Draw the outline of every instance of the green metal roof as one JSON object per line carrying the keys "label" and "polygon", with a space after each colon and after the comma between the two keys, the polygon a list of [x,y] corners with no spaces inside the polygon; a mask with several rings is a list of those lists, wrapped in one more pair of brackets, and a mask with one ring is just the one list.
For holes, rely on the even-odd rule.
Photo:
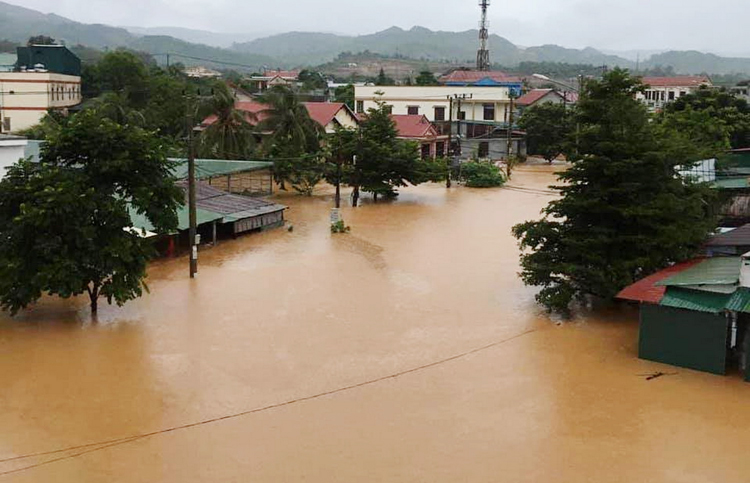
{"label": "green metal roof", "polygon": [[724,310],[732,295],[686,289],[677,287],[669,287],[664,297],[659,304],[663,306],[688,310],[710,313],[718,313]]}
{"label": "green metal roof", "polygon": [[730,285],[739,283],[740,271],[740,259],[737,257],[718,257],[707,259],[697,265],[667,279],[657,283],[658,286],[689,286],[712,285]]}
{"label": "green metal roof", "polygon": [[747,178],[741,177],[743,178],[719,178],[714,181],[714,186],[719,189],[745,189],[750,187],[750,183],[749,183]]}
{"label": "green metal roof", "polygon": [[750,289],[742,287],[738,288],[734,293],[728,294],[688,289],[680,287],[669,287],[664,297],[659,304],[663,306],[708,313],[719,313],[725,311],[730,311],[750,313]]}
{"label": "green metal roof", "polygon": [[[132,223],[135,228],[153,232],[154,228],[146,216],[136,212],[134,208],[130,207],[129,211]],[[197,208],[197,224],[200,225],[223,219],[225,215]],[[183,231],[189,229],[189,213],[186,205],[182,205],[178,211],[178,230]]]}
{"label": "green metal roof", "polygon": [[750,289],[742,287],[735,292],[727,303],[725,309],[732,311],[750,313]]}
{"label": "green metal roof", "polygon": [[[199,179],[203,179],[211,177],[224,176],[232,174],[262,170],[272,168],[274,163],[263,161],[196,159],[196,175]],[[179,163],[172,171],[176,178],[180,179],[184,179],[188,177],[188,166],[187,159],[174,158],[170,158],[170,161]]]}

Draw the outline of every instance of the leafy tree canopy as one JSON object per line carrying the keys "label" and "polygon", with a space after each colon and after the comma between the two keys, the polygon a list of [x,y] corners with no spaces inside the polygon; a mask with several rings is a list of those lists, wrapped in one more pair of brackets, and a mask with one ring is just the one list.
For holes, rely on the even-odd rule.
{"label": "leafy tree canopy", "polygon": [[110,303],[122,304],[141,295],[145,287],[146,265],[153,253],[151,245],[131,228],[129,207],[147,217],[158,232],[175,230],[177,223],[176,211],[183,198],[181,190],[175,186],[164,151],[156,137],[140,128],[119,125],[91,110],[79,114],[66,123],[49,138],[39,164],[22,161],[10,168],[7,176],[0,183],[0,236],[4,241],[0,251],[0,306],[14,313],[34,303],[45,293],[65,298],[89,293],[92,312],[96,312],[99,297],[104,295]]}
{"label": "leafy tree canopy", "polygon": [[431,71],[427,70],[424,70],[420,72],[415,81],[416,85],[421,86],[432,86],[439,85],[437,79]]}
{"label": "leafy tree canopy", "polygon": [[659,136],[644,106],[634,100],[634,95],[645,87],[625,70],[615,69],[604,76],[603,80],[587,82],[574,119],[580,124],[580,159],[558,177],[563,185],[556,187],[562,197],[550,203],[544,211],[545,218],[515,226],[514,233],[525,252],[521,258],[523,279],[526,284],[541,287],[537,300],[551,310],[567,312],[572,302],[594,297],[610,300],[622,288],[642,277],[691,256],[716,225],[706,209],[714,197],[709,187],[684,181],[675,175],[675,167],[687,162],[691,151],[672,146],[672,139]]}
{"label": "leafy tree canopy", "polygon": [[574,129],[572,121],[574,115],[569,107],[562,104],[542,103],[530,107],[525,110],[519,121],[519,125],[527,134],[527,144],[529,154],[542,156],[546,161],[551,162],[566,151],[569,139]]}
{"label": "leafy tree canopy", "polygon": [[663,112],[657,116],[656,121],[665,129],[678,133],[685,139],[690,140],[707,149],[706,156],[714,154],[719,151],[731,148],[741,148],[750,147],[750,107],[746,100],[737,97],[724,89],[702,88],[695,92],[679,98],[673,102],[668,104]]}

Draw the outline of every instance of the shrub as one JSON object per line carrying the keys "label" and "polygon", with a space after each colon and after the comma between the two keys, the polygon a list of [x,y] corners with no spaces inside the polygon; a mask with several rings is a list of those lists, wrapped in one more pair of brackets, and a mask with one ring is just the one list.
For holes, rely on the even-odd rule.
{"label": "shrub", "polygon": [[479,161],[473,161],[461,164],[461,180],[469,187],[480,188],[497,187],[502,186],[505,182],[505,177],[499,167],[492,163]]}

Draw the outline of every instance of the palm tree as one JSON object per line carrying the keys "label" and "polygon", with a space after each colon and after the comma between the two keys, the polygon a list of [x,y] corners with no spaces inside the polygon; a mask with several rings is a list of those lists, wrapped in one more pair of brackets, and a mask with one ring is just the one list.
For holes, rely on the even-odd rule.
{"label": "palm tree", "polygon": [[215,120],[202,131],[197,141],[197,152],[200,157],[216,159],[248,159],[254,156],[256,146],[253,122],[257,121],[255,114],[238,110],[235,106],[235,98],[224,83],[217,85],[214,90],[214,94],[202,108],[202,114],[216,116]]}
{"label": "palm tree", "polygon": [[259,113],[263,119],[259,125],[261,131],[273,133],[264,140],[264,151],[270,158],[276,158],[274,165],[274,176],[281,189],[286,189],[285,182],[289,182],[294,186],[305,184],[304,193],[311,192],[310,184],[314,185],[322,177],[322,172],[318,172],[316,166],[319,162],[318,155],[323,127],[311,118],[308,111],[295,92],[286,87],[278,86],[269,89],[260,100],[269,107]]}

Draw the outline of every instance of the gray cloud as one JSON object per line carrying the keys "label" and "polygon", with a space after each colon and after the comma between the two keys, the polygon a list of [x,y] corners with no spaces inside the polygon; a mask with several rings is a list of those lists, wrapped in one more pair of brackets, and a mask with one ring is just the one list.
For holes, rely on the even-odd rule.
{"label": "gray cloud", "polygon": [[[303,31],[322,31],[353,34],[371,33],[394,25],[406,28],[417,25],[436,30],[464,30],[476,28],[480,14],[475,0],[432,0],[428,2],[412,0],[319,0],[315,1],[281,0],[127,0],[10,0],[17,4],[49,13],[55,13],[81,22],[141,26],[176,26],[236,33]],[[589,46],[604,49],[693,49],[724,53],[750,53],[744,33],[750,8],[749,0],[713,0],[710,4],[697,0],[529,0],[510,2],[495,0],[490,11],[491,31],[521,45],[535,45],[550,43],[579,48]]]}

